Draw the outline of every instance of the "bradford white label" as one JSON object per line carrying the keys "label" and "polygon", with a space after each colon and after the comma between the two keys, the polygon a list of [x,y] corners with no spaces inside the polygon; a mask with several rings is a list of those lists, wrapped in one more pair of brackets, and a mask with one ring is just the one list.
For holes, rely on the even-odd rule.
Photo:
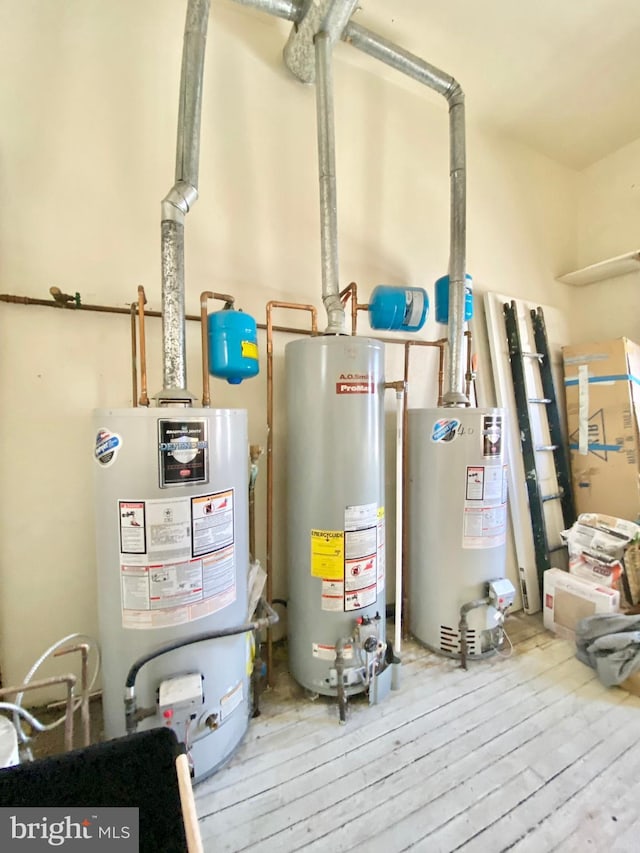
{"label": "bradford white label", "polygon": [[159,484],[161,488],[204,482],[208,482],[208,455],[207,424],[205,420],[184,418],[173,420],[158,420]]}
{"label": "bradford white label", "polygon": [[117,434],[105,428],[100,428],[97,433],[95,442],[94,453],[95,460],[103,467],[107,467],[114,463],[122,444],[122,438]]}
{"label": "bradford white label", "polygon": [[460,425],[460,421],[454,418],[444,418],[436,421],[433,425],[431,435],[431,440],[436,443],[452,442],[457,436]]}

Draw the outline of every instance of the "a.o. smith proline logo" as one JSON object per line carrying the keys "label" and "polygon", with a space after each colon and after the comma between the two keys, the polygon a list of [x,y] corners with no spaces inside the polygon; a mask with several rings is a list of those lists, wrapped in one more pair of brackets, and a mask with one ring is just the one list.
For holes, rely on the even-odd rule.
{"label": "a.o. smith proline logo", "polygon": [[340,375],[339,380],[336,384],[336,394],[375,394],[376,390],[375,382],[370,374],[348,373]]}

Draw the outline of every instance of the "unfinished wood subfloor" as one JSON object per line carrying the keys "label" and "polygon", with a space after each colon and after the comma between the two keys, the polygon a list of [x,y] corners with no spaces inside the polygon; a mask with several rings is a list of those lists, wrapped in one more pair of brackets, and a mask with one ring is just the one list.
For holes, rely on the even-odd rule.
{"label": "unfinished wood subfloor", "polygon": [[412,643],[403,647],[402,687],[373,708],[362,698],[350,701],[347,726],[338,726],[336,704],[322,697],[312,703],[284,672],[278,673],[276,687],[263,696],[261,717],[252,722],[247,737],[228,766],[195,789],[205,852],[240,851],[287,853],[298,850],[336,853],[357,848],[365,853],[392,853],[408,849],[430,853],[495,853],[506,850],[528,853],[551,851],[640,851],[640,700],[620,689],[604,689],[591,670],[575,659],[575,646],[544,631],[539,618],[516,614],[506,624],[515,646],[511,657],[471,663],[465,673],[457,663],[432,654]]}

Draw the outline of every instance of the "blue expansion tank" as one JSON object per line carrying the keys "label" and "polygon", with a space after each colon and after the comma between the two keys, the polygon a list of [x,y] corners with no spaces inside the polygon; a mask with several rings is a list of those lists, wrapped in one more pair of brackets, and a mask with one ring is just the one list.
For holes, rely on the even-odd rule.
{"label": "blue expansion tank", "polygon": [[209,372],[213,376],[225,379],[231,384],[240,384],[243,380],[257,375],[259,371],[257,336],[257,327],[255,319],[241,311],[230,308],[226,308],[208,315]]}
{"label": "blue expansion tank", "polygon": [[397,287],[385,285],[379,285],[374,289],[369,302],[369,321],[372,329],[381,330],[399,330],[409,332],[419,331],[425,323],[428,314],[429,302],[428,294],[424,289],[416,287]]}

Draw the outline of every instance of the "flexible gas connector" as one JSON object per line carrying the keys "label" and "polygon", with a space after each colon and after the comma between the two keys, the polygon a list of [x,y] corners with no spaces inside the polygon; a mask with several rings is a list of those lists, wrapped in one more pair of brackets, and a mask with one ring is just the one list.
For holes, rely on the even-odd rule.
{"label": "flexible gas connector", "polygon": [[126,728],[128,734],[135,732],[140,718],[154,714],[156,709],[142,709],[138,710],[135,692],[135,682],[139,671],[145,664],[154,659],[177,649],[197,643],[265,629],[279,621],[278,615],[265,600],[261,599],[259,606],[267,615],[250,622],[231,627],[203,633],[167,644],[139,658],[131,665],[125,681],[125,698],[124,696]]}

